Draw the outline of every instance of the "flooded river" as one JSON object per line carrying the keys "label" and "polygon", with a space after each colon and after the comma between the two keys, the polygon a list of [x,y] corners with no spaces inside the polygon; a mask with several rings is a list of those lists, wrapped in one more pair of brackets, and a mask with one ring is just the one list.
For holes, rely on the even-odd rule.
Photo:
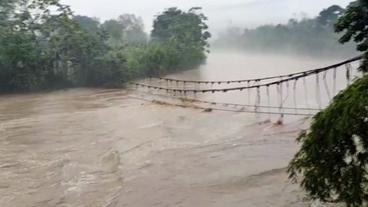
{"label": "flooded river", "polygon": [[[73,89],[69,90],[21,95],[4,95],[0,97],[0,207],[7,207],[123,207],[168,206],[197,207],[292,206],[310,206],[298,186],[290,183],[285,172],[286,166],[298,148],[294,140],[301,129],[306,128],[309,121],[301,117],[288,118],[284,126],[276,126],[252,114],[213,111],[208,113],[196,109],[159,105],[135,99],[135,92],[118,89]],[[267,56],[217,52],[210,55],[207,63],[198,70],[187,71],[171,77],[186,79],[239,79],[294,72],[335,63],[333,59],[316,59],[305,57]],[[240,101],[244,98],[237,96],[227,97],[227,101]]]}

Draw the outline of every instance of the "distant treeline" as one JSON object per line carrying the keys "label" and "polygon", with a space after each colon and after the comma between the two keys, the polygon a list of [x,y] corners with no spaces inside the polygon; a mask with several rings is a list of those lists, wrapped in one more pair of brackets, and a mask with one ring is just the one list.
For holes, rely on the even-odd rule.
{"label": "distant treeline", "polygon": [[339,44],[339,35],[335,33],[334,25],[339,17],[344,14],[345,10],[339,6],[335,5],[321,11],[317,17],[313,18],[304,18],[300,20],[290,19],[287,24],[268,25],[260,26],[254,29],[229,28],[226,32],[221,33],[218,39],[213,44],[214,47],[223,48],[228,48],[228,47],[250,51],[269,52],[285,53],[289,52],[302,54],[336,56],[350,56],[354,53],[355,47],[351,42],[344,45]]}
{"label": "distant treeline", "polygon": [[146,76],[153,76],[190,68],[202,63],[205,59],[208,45],[207,40],[210,36],[206,22],[207,18],[200,12],[200,8],[193,8],[188,11],[182,11],[176,8],[167,9],[154,20],[153,30],[150,35],[145,33],[142,19],[130,14],[123,14],[116,19],[108,20],[102,23],[98,19],[85,16],[75,16],[69,7],[56,0],[1,0],[0,7],[0,92],[23,91],[72,87],[108,87],[121,86],[129,80]]}

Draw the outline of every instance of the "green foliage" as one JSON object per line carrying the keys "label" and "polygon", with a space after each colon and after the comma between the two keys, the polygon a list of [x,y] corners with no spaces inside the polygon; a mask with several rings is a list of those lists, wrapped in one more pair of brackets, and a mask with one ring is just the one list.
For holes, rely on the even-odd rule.
{"label": "green foliage", "polygon": [[212,35],[208,32],[208,27],[206,23],[207,17],[199,12],[201,8],[195,7],[186,12],[180,10],[176,8],[170,8],[165,11],[156,17],[151,35],[153,41],[162,44],[167,45],[176,51],[174,53],[180,56],[180,61],[179,66],[189,67],[192,66],[197,65],[204,61],[206,57],[207,48],[209,47],[208,40]]}
{"label": "green foliage", "polygon": [[179,56],[174,49],[167,45],[159,44],[155,43],[151,43],[145,46],[135,47],[129,48],[127,55],[127,60],[128,68],[132,69],[132,74],[134,77],[145,76],[160,76],[179,69],[180,56]]}
{"label": "green foliage", "polygon": [[127,59],[127,65],[131,79],[144,76],[160,76],[172,72],[191,68],[200,64],[206,59],[206,50],[209,46],[207,41],[210,36],[207,25],[205,23],[207,18],[202,14],[198,12],[199,8],[190,9],[188,12],[184,12],[175,8],[169,8],[161,14],[155,19],[151,36],[152,41],[147,44],[130,46],[124,49]]}
{"label": "green foliage", "polygon": [[133,14],[123,14],[118,17],[118,22],[122,25],[123,29],[123,38],[126,42],[128,44],[133,44],[146,43],[147,39],[147,35],[144,31],[144,26],[142,18],[138,17]]}
{"label": "green foliage", "polygon": [[[58,34],[57,30],[62,27],[71,14],[70,10],[67,6],[60,4],[56,1],[47,1],[35,0],[31,2],[18,0],[16,1],[8,1],[2,2],[2,16],[0,38],[1,45],[0,46],[0,72],[1,86],[0,91],[36,89],[42,85],[46,68],[46,59],[48,55],[44,50],[47,47],[45,39],[54,39]],[[49,8],[56,8],[56,11],[51,12]]]}
{"label": "green foliage", "polygon": [[320,199],[326,202],[344,202],[349,206],[358,207],[368,203],[368,173],[366,167],[368,163],[368,75],[358,80],[344,91],[335,97],[333,103],[326,109],[316,115],[310,131],[301,134],[298,140],[302,144],[301,148],[289,165],[289,169],[290,177],[296,179],[299,173],[303,174],[302,187],[315,199]]}
{"label": "green foliage", "polygon": [[128,45],[144,44],[147,43],[147,35],[144,31],[144,27],[143,20],[139,17],[132,14],[122,14],[115,20],[109,20],[105,21],[102,25],[102,29],[109,35],[109,40],[108,42],[111,47],[119,48]]}
{"label": "green foliage", "polygon": [[89,17],[88,16],[84,16],[76,15],[78,16],[74,16],[73,19],[76,23],[77,22],[82,29],[90,34],[100,35],[102,33],[102,29],[100,27],[100,23],[98,19]]}
{"label": "green foliage", "polygon": [[97,57],[93,61],[93,65],[90,66],[88,71],[84,76],[88,82],[88,86],[93,86],[114,87],[119,87],[123,84],[130,80],[132,77],[126,63],[126,57],[121,51],[111,50],[105,54]]}
{"label": "green foliage", "polygon": [[350,44],[343,46],[338,43],[339,36],[335,34],[333,26],[339,16],[341,16],[345,10],[337,5],[334,5],[322,11],[316,18],[305,18],[301,20],[292,19],[291,18],[287,24],[269,25],[265,25],[252,29],[247,29],[231,28],[225,33],[221,34],[214,44],[216,47],[234,47],[245,50],[267,52],[287,52],[316,55],[324,55],[328,56],[332,55],[341,56],[351,56],[354,50],[354,46]]}
{"label": "green foliage", "polygon": [[357,51],[365,52],[364,63],[361,67],[361,70],[368,72],[368,14],[368,0],[356,0],[349,5],[344,16],[338,20],[335,26],[335,32],[342,32],[345,34],[340,38],[340,42],[343,43],[349,42],[350,40],[354,40],[357,44]]}
{"label": "green foliage", "polygon": [[182,12],[177,18],[181,20],[179,26],[177,21],[167,21],[169,28],[178,28],[172,30],[169,39],[160,42],[154,41],[148,42],[145,32],[142,19],[130,14],[121,15],[115,20],[109,20],[101,24],[98,19],[82,16],[73,16],[69,7],[60,3],[56,0],[2,0],[0,4],[0,60],[0,92],[21,91],[67,87],[92,86],[114,87],[121,86],[131,79],[164,74],[199,64],[205,58],[204,49],[208,45],[206,41],[210,34],[205,32],[204,15],[195,13],[196,8],[186,12]]}
{"label": "green foliage", "polygon": [[109,36],[108,42],[110,47],[120,47],[124,45],[123,36],[123,26],[116,20],[107,20],[102,24],[102,28]]}
{"label": "green foliage", "polygon": [[328,26],[332,26],[335,24],[339,17],[340,17],[345,13],[345,9],[344,9],[337,5],[333,5],[326,9],[322,10],[317,18],[318,23],[321,25]]}
{"label": "green foliage", "polygon": [[39,58],[41,55],[35,43],[35,39],[31,35],[19,32],[12,32],[12,36],[7,34],[0,37],[2,43],[0,49],[0,90],[8,90],[6,91],[15,90],[22,90],[36,88],[39,78],[39,73],[40,75],[43,69],[36,67],[42,63],[42,62]]}

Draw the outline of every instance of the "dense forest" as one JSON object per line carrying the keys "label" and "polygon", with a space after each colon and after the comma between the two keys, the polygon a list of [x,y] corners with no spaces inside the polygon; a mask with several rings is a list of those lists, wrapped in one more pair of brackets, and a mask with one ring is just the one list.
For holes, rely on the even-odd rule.
{"label": "dense forest", "polygon": [[254,29],[242,29],[237,27],[229,28],[224,32],[220,33],[218,38],[213,44],[214,47],[223,48],[231,48],[251,51],[268,52],[305,54],[318,56],[322,55],[331,56],[337,56],[350,57],[354,51],[354,45],[351,43],[347,43],[343,45],[339,44],[338,41],[341,35],[334,33],[334,25],[338,18],[345,13],[345,9],[337,5],[333,5],[323,10],[314,18],[304,18],[300,20],[294,19],[290,19],[287,24],[267,25],[260,26]]}
{"label": "dense forest", "polygon": [[74,15],[69,6],[62,4],[57,0],[1,0],[0,8],[0,92],[24,91],[73,87],[100,87],[121,86],[129,80],[146,76],[153,76],[193,67],[205,61],[208,45],[207,41],[210,36],[206,22],[207,18],[200,12],[200,8],[193,8],[187,11],[182,11],[176,8],[170,8],[164,11],[156,17],[151,35],[145,34],[142,19],[132,14],[122,14],[118,18],[101,22],[96,18]]}

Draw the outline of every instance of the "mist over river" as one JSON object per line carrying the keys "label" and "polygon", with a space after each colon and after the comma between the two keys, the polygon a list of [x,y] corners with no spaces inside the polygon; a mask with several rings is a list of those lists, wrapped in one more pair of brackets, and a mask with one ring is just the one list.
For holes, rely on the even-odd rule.
{"label": "mist over river", "polygon": [[[215,111],[207,113],[197,109],[160,105],[136,99],[137,91],[121,89],[72,89],[52,92],[0,96],[0,207],[46,207],[50,206],[71,207],[141,207],[145,206],[218,207],[233,207],[256,206],[260,207],[311,206],[297,185],[291,183],[287,178],[286,167],[298,148],[295,139],[300,131],[308,126],[309,120],[303,117],[286,117],[284,126],[276,126],[271,122],[264,122],[267,117],[252,114]],[[172,78],[203,80],[223,80],[255,78],[301,71],[329,65],[341,61],[336,59],[321,59],[297,56],[249,54],[237,52],[219,51],[210,54],[206,64],[197,69],[168,76]],[[229,93],[210,96],[205,94],[201,98],[211,100],[244,103],[248,100],[243,93]],[[345,84],[342,79],[338,79],[341,87]],[[300,94],[300,105],[304,104]]]}

